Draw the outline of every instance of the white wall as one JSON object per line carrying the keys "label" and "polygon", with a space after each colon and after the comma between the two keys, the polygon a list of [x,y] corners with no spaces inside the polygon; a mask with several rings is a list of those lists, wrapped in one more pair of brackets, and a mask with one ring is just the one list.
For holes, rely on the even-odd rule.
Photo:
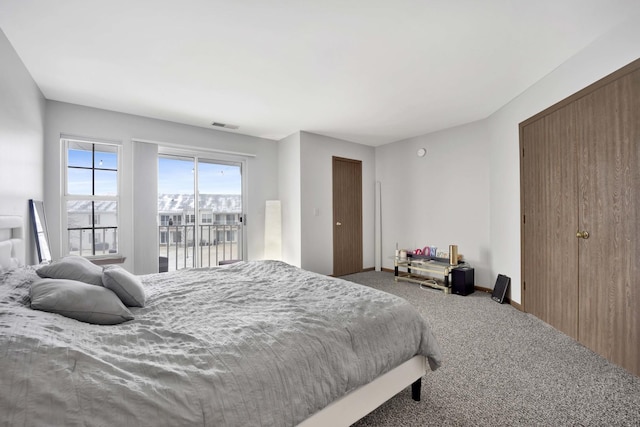
{"label": "white wall", "polygon": [[[382,219],[382,268],[393,268],[393,257],[396,243],[403,249],[412,250],[426,246],[436,246],[447,251],[451,244],[458,245],[459,251],[475,270],[475,282],[477,286],[492,288],[490,247],[489,158],[489,139],[485,122],[481,121],[377,147],[375,151],[376,167],[376,180],[381,181]],[[425,148],[427,152],[424,157],[417,157],[418,148]]]}
{"label": "white wall", "polygon": [[[248,203],[247,207],[248,259],[257,259],[263,257],[264,225],[264,201],[276,198],[278,193],[277,156],[277,147],[274,141],[226,132],[191,126],[126,114],[52,101],[47,101],[47,110],[45,130],[45,197],[51,230],[53,258],[60,257],[61,245],[58,236],[62,236],[60,220],[62,189],[60,134],[104,139],[121,142],[123,147],[120,219],[120,251],[127,259],[124,267],[136,273],[151,272],[145,262],[135,260],[135,251],[151,246],[145,237],[157,233],[156,205],[150,206],[148,210],[134,209],[134,168],[138,166],[134,161],[134,152],[132,140],[136,139],[253,154],[247,159]],[[137,228],[142,223],[147,231]],[[148,174],[156,174],[156,170],[149,170]],[[136,219],[136,229],[134,234],[134,215]],[[145,188],[138,191],[157,191]]]}
{"label": "white wall", "polygon": [[333,274],[333,254],[332,157],[335,156],[362,161],[363,254],[363,268],[374,268],[374,201],[375,179],[375,151],[372,147],[307,132],[300,132],[301,148],[301,208],[302,236],[301,240],[302,268],[323,274]]}
{"label": "white wall", "polygon": [[273,165],[278,172],[278,196],[281,201],[282,219],[282,260],[293,265],[300,267],[301,263],[301,192],[300,176],[301,172],[300,155],[300,132],[297,132],[278,142],[278,162]]}
{"label": "white wall", "polygon": [[43,183],[43,131],[45,112],[45,99],[19,57],[2,31],[0,30],[0,178],[0,215],[19,215],[23,217],[23,235],[26,251],[25,262],[31,264],[37,263],[29,216],[28,199],[44,200]]}
{"label": "white wall", "polygon": [[640,57],[640,16],[632,16],[624,23],[594,42],[491,116],[487,120],[491,143],[491,175],[490,180],[491,220],[491,262],[492,278],[500,272],[512,278],[511,298],[519,304],[522,300],[520,285],[521,275],[519,157],[519,123]]}

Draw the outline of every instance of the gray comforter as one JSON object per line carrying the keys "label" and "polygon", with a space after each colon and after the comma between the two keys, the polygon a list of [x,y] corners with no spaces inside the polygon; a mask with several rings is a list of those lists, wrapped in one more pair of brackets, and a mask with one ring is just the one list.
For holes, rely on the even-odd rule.
{"label": "gray comforter", "polygon": [[29,308],[28,286],[37,275],[28,267],[3,274],[0,290],[0,421],[1,425],[192,426],[293,426],[338,398],[418,354],[426,355],[433,370],[440,364],[440,351],[426,321],[405,300],[367,287],[304,271],[277,261],[256,261],[209,269],[198,269],[141,276],[148,296],[145,308],[131,308],[136,319],[116,326],[97,326]]}

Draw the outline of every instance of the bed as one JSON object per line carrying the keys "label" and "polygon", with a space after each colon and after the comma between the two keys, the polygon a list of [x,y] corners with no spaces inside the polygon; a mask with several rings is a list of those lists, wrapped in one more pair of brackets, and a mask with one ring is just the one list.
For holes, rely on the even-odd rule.
{"label": "bed", "polygon": [[[96,325],[32,307],[31,287],[40,280],[37,266],[18,266],[23,243],[13,234],[2,238],[11,245],[10,258],[0,272],[0,425],[195,425],[218,426],[231,425],[290,426],[349,425],[412,383],[414,398],[419,400],[420,380],[428,369],[435,369],[441,364],[441,352],[426,320],[405,300],[367,287],[305,271],[279,261],[242,262],[226,266],[138,276],[145,293],[144,307],[127,307],[134,319],[111,325]],[[0,229],[9,223],[0,217]]]}

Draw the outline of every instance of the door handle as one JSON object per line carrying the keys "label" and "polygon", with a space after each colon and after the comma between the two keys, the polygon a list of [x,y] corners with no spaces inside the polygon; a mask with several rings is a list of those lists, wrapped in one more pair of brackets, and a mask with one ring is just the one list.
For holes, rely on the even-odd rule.
{"label": "door handle", "polygon": [[340,226],[343,224],[340,222],[336,222],[336,226]]}
{"label": "door handle", "polygon": [[582,231],[578,230],[576,233],[576,236],[577,238],[588,239],[589,237],[590,236],[588,231],[584,230]]}

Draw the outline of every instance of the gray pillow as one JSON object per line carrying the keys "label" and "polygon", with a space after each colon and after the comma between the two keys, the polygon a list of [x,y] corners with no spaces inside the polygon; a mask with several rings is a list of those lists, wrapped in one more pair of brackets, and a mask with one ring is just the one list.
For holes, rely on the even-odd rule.
{"label": "gray pillow", "polygon": [[115,293],[108,289],[73,280],[57,279],[38,279],[32,283],[30,291],[31,308],[63,315],[83,322],[108,325],[118,324],[133,319],[133,315],[122,303]]}
{"label": "gray pillow", "polygon": [[83,257],[75,255],[71,255],[39,268],[36,272],[41,278],[49,278],[75,280],[102,287],[102,268]]}
{"label": "gray pillow", "polygon": [[145,293],[142,283],[138,277],[132,274],[120,266],[108,266],[103,269],[102,282],[104,287],[113,291],[126,306],[144,307],[145,301]]}

